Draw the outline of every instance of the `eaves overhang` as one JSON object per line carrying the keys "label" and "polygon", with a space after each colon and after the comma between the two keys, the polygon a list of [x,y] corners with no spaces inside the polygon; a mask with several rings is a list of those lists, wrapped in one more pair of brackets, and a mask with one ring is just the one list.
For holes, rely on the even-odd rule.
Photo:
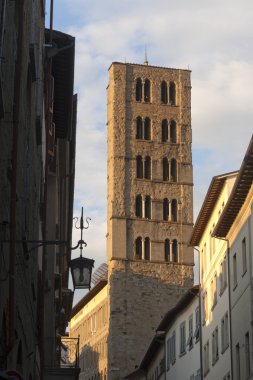
{"label": "eaves overhang", "polygon": [[228,177],[237,173],[236,171],[232,172],[213,177],[205,198],[200,211],[197,219],[194,226],[192,235],[190,241],[190,245],[194,246],[198,246],[205,229],[207,225],[216,203],[220,195],[223,188],[225,182]]}
{"label": "eaves overhang", "polygon": [[233,187],[232,191],[224,209],[215,228],[213,232],[213,236],[220,238],[226,238],[232,226],[244,203],[251,188],[253,179],[253,135],[244,158],[239,172]]}
{"label": "eaves overhang", "polygon": [[[53,30],[52,39],[52,49],[54,49],[54,53],[52,53],[52,75],[54,78],[54,92],[53,115],[53,120],[55,124],[55,132],[57,138],[69,138],[71,134],[72,120],[73,95],[74,87],[74,69],[75,47],[75,38],[70,35],[63,33],[59,31]],[[50,31],[46,28],[45,35],[46,42],[48,45]],[[50,53],[50,47],[48,48],[48,53]]]}
{"label": "eaves overhang", "polygon": [[102,280],[96,284],[78,303],[72,308],[71,317],[72,318],[89,302],[107,285],[107,280]]}

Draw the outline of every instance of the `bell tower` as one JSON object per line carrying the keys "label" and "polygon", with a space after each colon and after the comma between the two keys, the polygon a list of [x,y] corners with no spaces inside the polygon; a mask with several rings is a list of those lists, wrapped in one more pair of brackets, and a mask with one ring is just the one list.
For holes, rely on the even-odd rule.
{"label": "bell tower", "polygon": [[108,160],[107,165],[108,184],[107,207],[107,245],[109,300],[108,373],[108,380],[121,379],[139,365],[158,324],[166,312],[175,305],[178,299],[193,283],[193,250],[187,245],[192,232],[193,220],[192,190],[193,188],[191,142],[191,92],[190,71],[153,66],[113,62],[109,69],[109,82],[107,93]]}

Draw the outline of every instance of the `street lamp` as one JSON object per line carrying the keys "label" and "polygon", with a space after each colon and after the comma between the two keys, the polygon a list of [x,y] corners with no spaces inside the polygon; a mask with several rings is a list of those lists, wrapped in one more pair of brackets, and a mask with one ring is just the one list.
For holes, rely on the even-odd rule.
{"label": "street lamp", "polygon": [[86,227],[83,226],[83,206],[82,209],[80,223],[80,227],[75,227],[81,230],[81,238],[78,242],[77,246],[70,249],[74,250],[79,247],[80,249],[80,257],[70,260],[70,267],[73,281],[74,289],[89,289],[90,291],[91,285],[91,281],[92,269],[94,266],[94,259],[84,258],[82,255],[83,246],[87,247],[87,243],[83,242],[83,229],[87,229],[89,225],[87,219],[86,220],[88,226]]}

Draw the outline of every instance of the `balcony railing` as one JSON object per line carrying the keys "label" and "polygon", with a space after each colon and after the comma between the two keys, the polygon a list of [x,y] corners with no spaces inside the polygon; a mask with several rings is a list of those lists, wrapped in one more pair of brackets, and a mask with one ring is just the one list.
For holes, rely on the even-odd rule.
{"label": "balcony railing", "polygon": [[60,368],[79,368],[79,338],[78,338],[61,337],[61,339],[57,347],[57,361]]}

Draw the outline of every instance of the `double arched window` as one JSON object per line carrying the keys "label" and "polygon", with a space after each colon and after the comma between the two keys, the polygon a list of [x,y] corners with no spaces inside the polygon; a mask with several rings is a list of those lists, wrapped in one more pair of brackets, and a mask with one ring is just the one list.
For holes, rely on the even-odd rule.
{"label": "double arched window", "polygon": [[143,213],[145,219],[151,219],[151,198],[148,194],[145,198],[144,203],[144,213],[143,212],[143,204],[142,197],[141,195],[137,195],[136,198],[136,204],[135,213],[136,217],[141,218],[143,217]]}
{"label": "double arched window", "polygon": [[136,174],[137,178],[140,178],[151,179],[151,158],[148,156],[145,157],[144,163],[143,165],[143,160],[141,156],[137,156],[136,159]]}
{"label": "double arched window", "polygon": [[170,162],[170,164],[167,158],[165,157],[162,162],[163,177],[163,181],[167,181],[169,180],[173,182],[176,182],[177,180],[177,162],[173,157]]}
{"label": "double arched window", "polygon": [[151,84],[149,79],[145,79],[143,82],[141,78],[138,78],[136,81],[136,101],[139,101],[150,102],[151,98]]}
{"label": "double arched window", "polygon": [[143,242],[142,236],[141,238],[139,235],[135,241],[135,258],[139,260],[143,260],[142,259],[146,260],[150,260],[150,238],[148,237],[145,238]]}
{"label": "double arched window", "polygon": [[147,117],[143,120],[139,115],[136,120],[136,139],[140,139],[149,140],[151,139],[151,122],[149,118]]}
{"label": "double arched window", "polygon": [[[168,90],[168,86],[166,81],[162,81],[161,84],[161,102],[164,104],[168,104],[168,101],[170,105],[176,105],[176,85],[172,80],[169,84],[169,91]],[[167,93],[169,92],[169,94]]]}
{"label": "double arched window", "polygon": [[161,130],[162,138],[162,142],[167,142],[168,140],[172,143],[176,143],[177,141],[177,129],[176,122],[173,120],[171,120],[169,124],[165,118],[164,120],[162,120]]}
{"label": "double arched window", "polygon": [[178,243],[176,239],[173,239],[172,243],[169,239],[165,239],[164,246],[164,255],[165,261],[179,262],[178,261]]}
{"label": "double arched window", "polygon": [[171,220],[169,221],[177,222],[178,220],[178,208],[177,201],[176,199],[172,199],[172,201],[169,201],[168,198],[164,198],[166,199],[163,199],[163,220],[166,221]]}

